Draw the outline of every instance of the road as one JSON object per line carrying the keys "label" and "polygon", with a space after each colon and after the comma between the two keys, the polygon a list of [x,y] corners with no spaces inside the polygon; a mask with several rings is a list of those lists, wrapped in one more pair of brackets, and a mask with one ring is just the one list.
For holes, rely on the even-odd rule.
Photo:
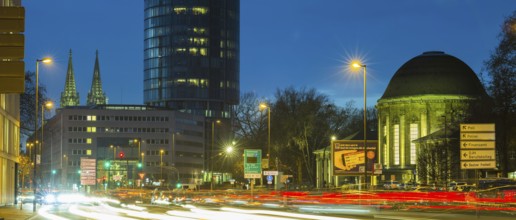
{"label": "road", "polygon": [[[451,197],[444,201],[439,197],[429,196],[434,200],[422,199],[423,194],[412,194],[404,192],[386,193],[348,194],[344,196],[340,194],[308,194],[301,192],[290,192],[286,194],[262,193],[251,195],[241,191],[230,191],[185,193],[148,191],[117,190],[106,194],[86,197],[78,195],[66,198],[63,203],[42,205],[38,212],[38,216],[31,220],[46,219],[64,220],[69,219],[106,219],[110,220],[141,219],[218,219],[222,220],[239,219],[257,219],[261,220],[276,219],[378,219],[390,219],[394,220],[409,219],[451,219],[480,219],[493,220],[516,219],[515,203],[474,203],[459,201],[452,201],[458,197]],[[390,198],[395,195],[399,197]]]}

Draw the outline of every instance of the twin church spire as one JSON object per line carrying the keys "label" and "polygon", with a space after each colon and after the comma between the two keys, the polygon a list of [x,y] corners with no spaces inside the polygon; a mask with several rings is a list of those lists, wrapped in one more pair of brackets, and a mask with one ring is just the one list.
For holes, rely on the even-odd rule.
{"label": "twin church spire", "polygon": [[[61,108],[69,106],[77,106],[80,104],[79,99],[79,95],[77,91],[76,86],[73,67],[72,62],[72,52],[70,48],[68,67],[64,91],[61,94],[60,106]],[[100,75],[100,70],[98,58],[98,51],[97,49],[91,88],[88,93],[87,100],[87,105],[104,105],[108,103],[108,99],[105,93],[103,92],[102,87]]]}

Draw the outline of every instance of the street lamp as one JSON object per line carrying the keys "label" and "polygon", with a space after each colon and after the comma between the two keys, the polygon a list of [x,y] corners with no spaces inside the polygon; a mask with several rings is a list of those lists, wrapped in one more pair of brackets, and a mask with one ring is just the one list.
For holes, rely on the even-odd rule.
{"label": "street lamp", "polygon": [[[323,188],[327,187],[326,186],[326,179],[329,173],[330,172],[326,172],[329,171],[328,158],[327,160],[326,153],[328,148],[326,146],[323,153],[323,167],[322,165],[323,171]],[[335,135],[331,136],[331,144],[329,148],[332,149],[333,145],[333,142],[337,139]],[[331,179],[327,179],[329,180]],[[329,182],[331,181],[327,181]]]}
{"label": "street lamp", "polygon": [[210,186],[210,191],[214,190],[213,189],[213,180],[214,182],[213,175],[213,168],[214,170],[213,162],[213,158],[214,148],[213,150],[214,144],[214,133],[215,123],[219,124],[222,122],[219,120],[212,120],[211,127],[211,132],[212,130],[211,137],[211,143],[210,160],[210,174],[211,172],[210,179],[211,177]]}
{"label": "street lamp", "polygon": [[29,158],[32,158],[32,151],[33,143],[29,142],[26,143],[26,149],[27,147],[29,151],[29,155],[28,153]]}
{"label": "street lamp", "polygon": [[367,129],[366,125],[367,121],[367,117],[366,96],[366,69],[366,65],[359,62],[353,62],[352,65],[353,68],[363,68],[363,80],[364,88],[363,92],[364,100],[363,126],[364,154],[364,177],[365,189],[367,189],[367,164],[368,160],[367,155]]}
{"label": "street lamp", "polygon": [[163,179],[163,155],[164,151],[162,148],[160,151],[160,162],[161,174],[160,183]]}
{"label": "street lamp", "polygon": [[[37,135],[38,117],[38,108],[39,102],[38,104],[39,94],[39,64],[40,62],[45,63],[51,63],[52,59],[47,57],[46,58],[38,59],[36,61],[36,71],[35,76],[36,74],[35,95],[35,115],[34,136],[34,140],[37,141],[38,139]],[[33,178],[34,196],[38,195],[37,194],[36,190],[37,186],[36,181],[36,150],[33,157],[35,163],[33,173]],[[33,212],[36,212],[36,199],[34,199],[33,202]]]}
{"label": "street lamp", "polygon": [[138,162],[140,162],[140,158],[139,157],[141,153],[141,138],[137,138],[139,139],[134,139],[134,143],[135,141],[138,145]]}
{"label": "street lamp", "polygon": [[112,145],[110,145],[110,148],[114,149],[113,150],[113,164],[115,162],[116,158],[116,146]]}
{"label": "street lamp", "polygon": [[268,131],[267,148],[267,156],[268,162],[267,167],[269,167],[270,161],[270,132],[271,128],[270,123],[270,119],[271,119],[270,115],[271,109],[270,111],[270,106],[264,103],[260,103],[259,107],[261,111],[262,110],[267,109],[268,113]]}
{"label": "street lamp", "polygon": [[[47,108],[49,110],[53,108],[53,102],[51,101],[46,101],[41,107],[41,137],[40,146],[39,150],[42,155],[42,151],[44,140],[44,119],[45,117],[44,112]],[[51,156],[50,160],[52,161],[52,149],[51,147],[50,156]],[[41,173],[40,174],[41,176]]]}
{"label": "street lamp", "polygon": [[[62,159],[61,160],[61,168],[62,172],[61,177],[62,175],[61,179],[61,183],[63,183],[63,177],[62,179],[63,175],[65,180],[64,182],[65,187],[66,186],[68,182],[67,170],[68,168],[68,159],[66,154],[64,154]],[[65,165],[63,168],[63,159],[65,160],[64,165]]]}

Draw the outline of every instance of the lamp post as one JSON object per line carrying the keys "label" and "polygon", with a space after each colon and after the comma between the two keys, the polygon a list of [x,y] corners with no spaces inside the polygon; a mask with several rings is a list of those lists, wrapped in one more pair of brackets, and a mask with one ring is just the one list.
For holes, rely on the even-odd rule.
{"label": "lamp post", "polygon": [[[41,105],[41,135],[40,140],[41,138],[39,151],[42,156],[42,150],[44,142],[44,120],[45,116],[44,113],[46,109],[50,109],[49,110],[53,107],[53,102],[49,101],[47,101]],[[52,171],[52,162],[50,164],[50,168],[52,172],[52,187],[54,184],[54,176],[55,174],[53,169]],[[50,149],[50,161],[52,161],[52,155],[53,155],[52,150],[52,146]],[[42,172],[41,171],[40,174],[40,178],[42,174]]]}
{"label": "lamp post", "polygon": [[164,151],[162,148],[160,151],[160,166],[161,172],[160,183],[163,179],[163,155]]}
{"label": "lamp post", "polygon": [[[327,148],[325,147],[323,154],[323,167],[322,165],[323,171],[323,188],[327,187],[326,186],[326,180],[327,174],[330,172],[327,172],[329,167],[327,167],[328,160],[326,156]],[[333,144],[333,143],[336,139],[336,136],[331,136],[331,142],[330,149],[332,148]]]}
{"label": "lamp post", "polygon": [[364,98],[363,102],[364,102],[363,124],[363,128],[364,154],[364,179],[365,189],[367,189],[367,164],[368,160],[367,155],[367,124],[366,126],[367,121],[367,117],[366,96],[366,69],[366,65],[358,62],[354,62],[353,64],[352,62],[352,67],[357,68],[363,68],[363,83],[364,87],[363,94]]}
{"label": "lamp post", "polygon": [[140,157],[139,157],[141,153],[141,138],[136,138],[138,139],[134,139],[134,143],[135,141],[138,145],[138,162],[140,162]]}
{"label": "lamp post", "polygon": [[[36,75],[35,94],[35,118],[34,133],[34,137],[35,143],[38,139],[37,136],[38,116],[38,108],[39,102],[38,104],[39,94],[39,64],[40,62],[45,63],[51,63],[52,59],[47,57],[46,58],[38,59],[36,61],[36,70],[35,77]],[[36,187],[37,189],[36,178],[36,164],[37,166],[36,159],[36,151],[35,149],[33,158],[35,163],[33,173],[33,180],[34,196],[37,196],[37,192]],[[34,199],[33,204],[33,212],[36,212],[36,199]]]}
{"label": "lamp post", "polygon": [[214,166],[213,165],[214,141],[214,137],[215,131],[214,133],[215,123],[219,124],[222,122],[219,120],[212,120],[211,123],[211,144],[210,157],[209,155],[210,161],[210,174],[211,172],[210,179],[211,177],[210,186],[210,191],[213,191],[213,183],[214,179],[213,176],[213,172]]}
{"label": "lamp post", "polygon": [[[64,186],[65,184],[65,186],[69,185],[66,183],[68,183],[67,179],[69,178],[67,176],[68,172],[67,174],[68,162],[67,164],[68,159],[66,154],[64,154],[62,159],[61,162],[61,171],[62,169],[61,176],[61,182],[63,185],[63,176],[65,180]],[[64,165],[65,165],[63,168],[63,159],[65,160]],[[66,168],[66,169],[64,168],[65,166]]]}
{"label": "lamp post", "polygon": [[444,155],[445,160],[445,164],[444,179],[445,185],[444,187],[447,192],[448,188],[448,179],[448,154],[447,137],[447,130],[446,115],[442,115],[441,117],[443,117],[444,121],[444,142],[445,148],[443,153]]}
{"label": "lamp post", "polygon": [[267,115],[268,121],[268,131],[267,148],[267,156],[268,162],[267,166],[269,167],[270,163],[270,129],[271,131],[270,121],[271,117],[270,116],[270,106],[264,103],[261,103],[259,106],[260,110],[267,109],[267,111],[268,117]]}

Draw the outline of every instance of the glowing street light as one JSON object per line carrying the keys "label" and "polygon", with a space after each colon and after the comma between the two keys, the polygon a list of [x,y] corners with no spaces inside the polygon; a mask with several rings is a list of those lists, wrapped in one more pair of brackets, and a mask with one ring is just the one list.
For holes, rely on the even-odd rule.
{"label": "glowing street light", "polygon": [[[39,64],[40,62],[45,63],[51,63],[53,59],[46,57],[45,58],[39,59],[36,60],[36,71],[35,76],[36,74],[35,95],[35,111],[34,140],[37,141],[38,139],[37,135],[38,117],[38,108],[39,102],[38,104],[39,94]],[[36,188],[37,188],[36,179],[36,166],[34,166],[33,175],[33,181],[34,195],[37,195]],[[34,199],[33,202],[33,212],[36,212],[36,199]],[[33,157],[34,161],[35,163],[36,161],[36,149]],[[37,146],[36,144],[35,147]]]}
{"label": "glowing street light", "polygon": [[261,111],[262,110],[267,109],[268,113],[268,131],[267,148],[267,156],[268,162],[267,166],[269,167],[270,163],[270,136],[271,138],[270,134],[271,128],[270,124],[271,116],[270,118],[271,111],[270,106],[264,103],[260,103],[259,107]]}
{"label": "glowing street light", "polygon": [[363,68],[363,80],[364,88],[363,93],[364,99],[364,103],[363,124],[363,128],[364,154],[364,180],[366,190],[367,188],[367,163],[368,159],[366,153],[367,155],[367,129],[366,127],[367,119],[366,94],[366,65],[356,61],[351,64],[352,67],[356,69],[359,68]]}
{"label": "glowing street light", "polygon": [[213,151],[214,145],[214,137],[215,131],[214,133],[215,127],[215,123],[219,124],[222,122],[219,120],[212,120],[211,123],[211,132],[212,130],[211,137],[211,149],[209,159],[210,157],[210,168],[211,166],[210,173],[211,173],[210,178],[211,178],[210,185],[210,191],[214,190],[213,189],[213,180],[214,182],[213,175],[213,168],[214,170],[213,161],[213,157],[214,149]]}
{"label": "glowing street light", "polygon": [[161,176],[160,181],[163,180],[163,157],[164,151],[162,148],[160,151],[160,160]]}

